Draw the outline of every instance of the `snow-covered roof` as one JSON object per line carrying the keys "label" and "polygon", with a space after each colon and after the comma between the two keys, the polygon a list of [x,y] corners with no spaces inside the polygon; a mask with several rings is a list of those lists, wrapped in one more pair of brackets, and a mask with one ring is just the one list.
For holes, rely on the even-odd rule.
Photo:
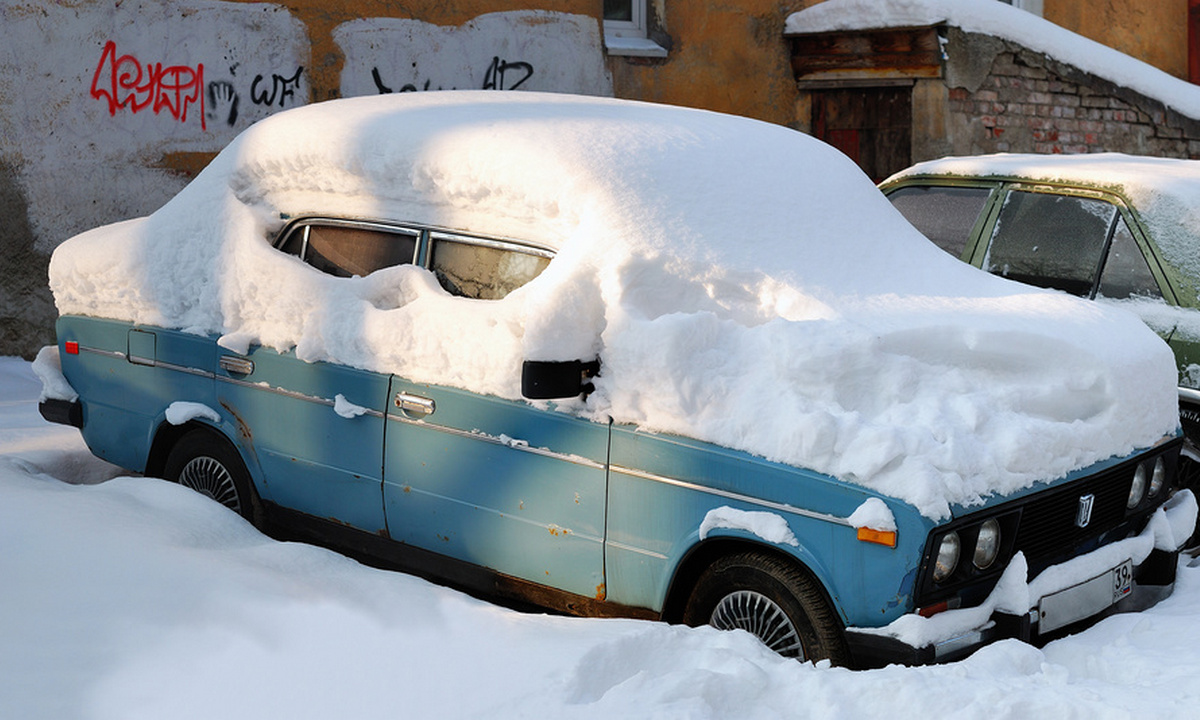
{"label": "snow-covered roof", "polygon": [[1129,88],[1157,100],[1189,117],[1200,118],[1200,88],[1107,46],[1086,38],[1025,11],[995,0],[826,0],[787,17],[785,34],[799,34],[891,28],[918,27],[945,24],[970,32],[993,36],[1014,42],[1109,81],[1118,86]]}
{"label": "snow-covered roof", "polygon": [[1124,196],[1134,207],[1167,261],[1196,282],[1200,281],[1200,161],[1127,155],[1116,153],[1071,155],[1005,154],[946,158],[919,163],[888,178],[886,184],[918,175],[933,175],[975,177],[1001,177],[1032,181],[1064,183],[1113,191]]}
{"label": "snow-covered roof", "polygon": [[[62,244],[51,259],[51,283],[59,310],[216,334],[233,349],[259,342],[311,361],[326,360],[518,400],[521,360],[603,359],[595,392],[572,412],[694,437],[830,474],[906,501],[931,518],[947,517],[952,505],[974,503],[1152,443],[1177,427],[1174,364],[1168,348],[1131,314],[992,277],[946,256],[910,226],[847,157],[811,137],[767,123],[708,112],[606,99],[530,93],[443,92],[370,97],[316,104],[270,117],[243,133],[192,184],[152,216],[88,232]],[[311,212],[396,219],[533,241],[560,249],[545,273],[501,301],[450,297],[424,269],[404,265],[351,279],[329,277],[272,248],[268,240],[285,215]]]}

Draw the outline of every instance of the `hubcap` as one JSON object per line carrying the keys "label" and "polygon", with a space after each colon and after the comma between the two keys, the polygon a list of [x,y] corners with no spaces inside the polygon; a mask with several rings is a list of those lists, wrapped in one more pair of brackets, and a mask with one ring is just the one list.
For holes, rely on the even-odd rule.
{"label": "hubcap", "polygon": [[709,622],[714,627],[721,630],[741,629],[752,633],[771,649],[784,656],[804,659],[804,650],[798,633],[794,625],[781,608],[769,598],[758,592],[743,590],[726,595],[715,607]]}
{"label": "hubcap", "polygon": [[179,483],[211,498],[240,514],[241,509],[235,482],[226,468],[219,462],[213,458],[202,456],[193,459],[186,464],[180,474]]}

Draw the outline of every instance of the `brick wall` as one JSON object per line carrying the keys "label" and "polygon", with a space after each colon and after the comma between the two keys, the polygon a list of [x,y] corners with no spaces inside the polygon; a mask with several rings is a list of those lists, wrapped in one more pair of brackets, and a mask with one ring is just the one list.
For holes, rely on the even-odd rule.
{"label": "brick wall", "polygon": [[1181,116],[1158,101],[1016,45],[967,33],[956,34],[960,53],[967,53],[978,66],[980,52],[994,51],[987,73],[962,84],[948,82],[947,111],[952,153],[962,155],[1001,152],[1070,153],[1118,152],[1171,157],[1200,157],[1200,121]]}

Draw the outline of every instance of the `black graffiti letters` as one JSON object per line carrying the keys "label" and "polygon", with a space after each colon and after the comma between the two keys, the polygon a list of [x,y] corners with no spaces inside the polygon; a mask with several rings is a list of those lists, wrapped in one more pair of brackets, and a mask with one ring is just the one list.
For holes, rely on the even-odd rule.
{"label": "black graffiti letters", "polygon": [[277,104],[283,108],[286,98],[294,98],[304,67],[300,66],[290,78],[273,73],[269,85],[269,90],[259,90],[260,83],[266,84],[264,75],[256,75],[251,85],[251,100],[258,105],[272,106]]}

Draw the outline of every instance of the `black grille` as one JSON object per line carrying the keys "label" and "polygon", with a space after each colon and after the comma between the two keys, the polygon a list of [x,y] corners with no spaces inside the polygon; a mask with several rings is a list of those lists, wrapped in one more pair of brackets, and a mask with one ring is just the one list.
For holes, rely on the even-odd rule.
{"label": "black grille", "polygon": [[[1141,530],[1152,511],[1166,500],[1173,482],[1182,440],[1176,440],[1121,464],[1060,486],[1035,492],[1023,497],[958,519],[930,534],[926,547],[916,601],[919,608],[956,595],[968,606],[979,603],[991,590],[1007,562],[1018,551],[1023,552],[1029,567],[1030,576],[1035,576],[1045,568],[1128,536]],[[953,575],[939,584],[932,579],[932,569],[941,538],[951,531],[958,533],[964,544],[963,556],[969,558],[981,522],[994,517],[1002,527],[1002,561],[985,570],[977,570],[968,562],[960,561]],[[1151,469],[1158,458],[1162,458],[1167,468],[1167,485],[1156,497],[1145,499],[1132,510],[1126,508],[1132,481],[1139,464]],[[1078,527],[1081,498],[1093,496],[1090,518],[1084,527]]]}
{"label": "black grille", "polygon": [[[1099,474],[1082,479],[1061,488],[1033,495],[1022,508],[1015,548],[1024,552],[1031,569],[1049,564],[1091,538],[1098,537],[1116,528],[1126,519],[1126,504],[1137,463],[1127,463]],[[1080,528],[1076,522],[1082,498],[1087,495],[1094,496],[1090,520],[1086,527]]]}

